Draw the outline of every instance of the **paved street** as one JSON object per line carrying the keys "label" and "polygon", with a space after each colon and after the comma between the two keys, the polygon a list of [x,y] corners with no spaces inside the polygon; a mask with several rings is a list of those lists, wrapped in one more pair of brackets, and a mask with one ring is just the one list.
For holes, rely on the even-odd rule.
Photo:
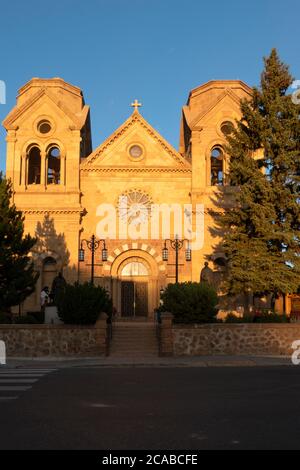
{"label": "paved street", "polygon": [[[268,367],[157,368],[141,367],[105,368],[100,367],[48,369],[19,369],[14,373],[13,369],[0,368],[0,412],[1,418],[0,449],[236,449],[255,448],[266,449],[300,448],[300,369],[294,366]],[[19,390],[12,387],[25,387]],[[15,382],[16,378],[23,382]]]}

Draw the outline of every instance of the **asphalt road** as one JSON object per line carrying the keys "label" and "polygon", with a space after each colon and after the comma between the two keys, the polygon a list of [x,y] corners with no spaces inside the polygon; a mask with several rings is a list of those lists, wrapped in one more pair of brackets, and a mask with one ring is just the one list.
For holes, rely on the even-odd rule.
{"label": "asphalt road", "polygon": [[[37,370],[29,385],[26,381],[33,372],[19,370],[17,378],[9,372],[7,378],[2,367],[0,373],[0,449],[144,449],[189,449],[300,449],[300,366],[273,367],[175,368],[96,368],[72,368],[49,371]],[[20,380],[25,382],[9,382],[10,380]]]}

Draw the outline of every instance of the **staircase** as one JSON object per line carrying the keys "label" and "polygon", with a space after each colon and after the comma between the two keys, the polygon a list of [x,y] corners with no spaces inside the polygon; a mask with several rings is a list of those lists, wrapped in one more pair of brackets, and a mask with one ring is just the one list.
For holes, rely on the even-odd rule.
{"label": "staircase", "polygon": [[109,356],[121,358],[134,358],[153,357],[158,356],[158,343],[155,324],[151,322],[141,321],[115,321],[113,328],[113,337],[111,343]]}

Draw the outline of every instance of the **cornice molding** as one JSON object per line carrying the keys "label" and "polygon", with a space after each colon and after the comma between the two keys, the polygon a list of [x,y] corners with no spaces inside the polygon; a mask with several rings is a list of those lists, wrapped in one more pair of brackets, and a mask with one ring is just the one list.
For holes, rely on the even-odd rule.
{"label": "cornice molding", "polygon": [[76,214],[81,215],[82,211],[82,209],[81,208],[77,209],[23,209],[19,207],[18,206],[18,210],[25,214],[72,214]]}
{"label": "cornice molding", "polygon": [[109,167],[93,166],[91,167],[81,167],[80,170],[82,172],[111,173],[119,172],[122,173],[188,173],[188,174],[192,173],[192,168],[178,167],[147,167]]}

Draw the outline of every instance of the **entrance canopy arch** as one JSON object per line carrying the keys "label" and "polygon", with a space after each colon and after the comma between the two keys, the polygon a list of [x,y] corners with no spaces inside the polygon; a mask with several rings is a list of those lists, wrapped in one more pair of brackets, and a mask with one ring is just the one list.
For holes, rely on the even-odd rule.
{"label": "entrance canopy arch", "polygon": [[[135,250],[131,250],[125,251],[115,258],[115,259],[111,266],[111,276],[114,278],[119,278],[123,277],[122,270],[126,268],[129,263],[140,263],[148,270],[146,275],[152,278],[157,278],[159,274],[159,269],[158,264],[151,254],[147,252],[142,250],[137,249]],[[139,270],[138,266],[135,267]],[[143,269],[140,267],[141,271]]]}

